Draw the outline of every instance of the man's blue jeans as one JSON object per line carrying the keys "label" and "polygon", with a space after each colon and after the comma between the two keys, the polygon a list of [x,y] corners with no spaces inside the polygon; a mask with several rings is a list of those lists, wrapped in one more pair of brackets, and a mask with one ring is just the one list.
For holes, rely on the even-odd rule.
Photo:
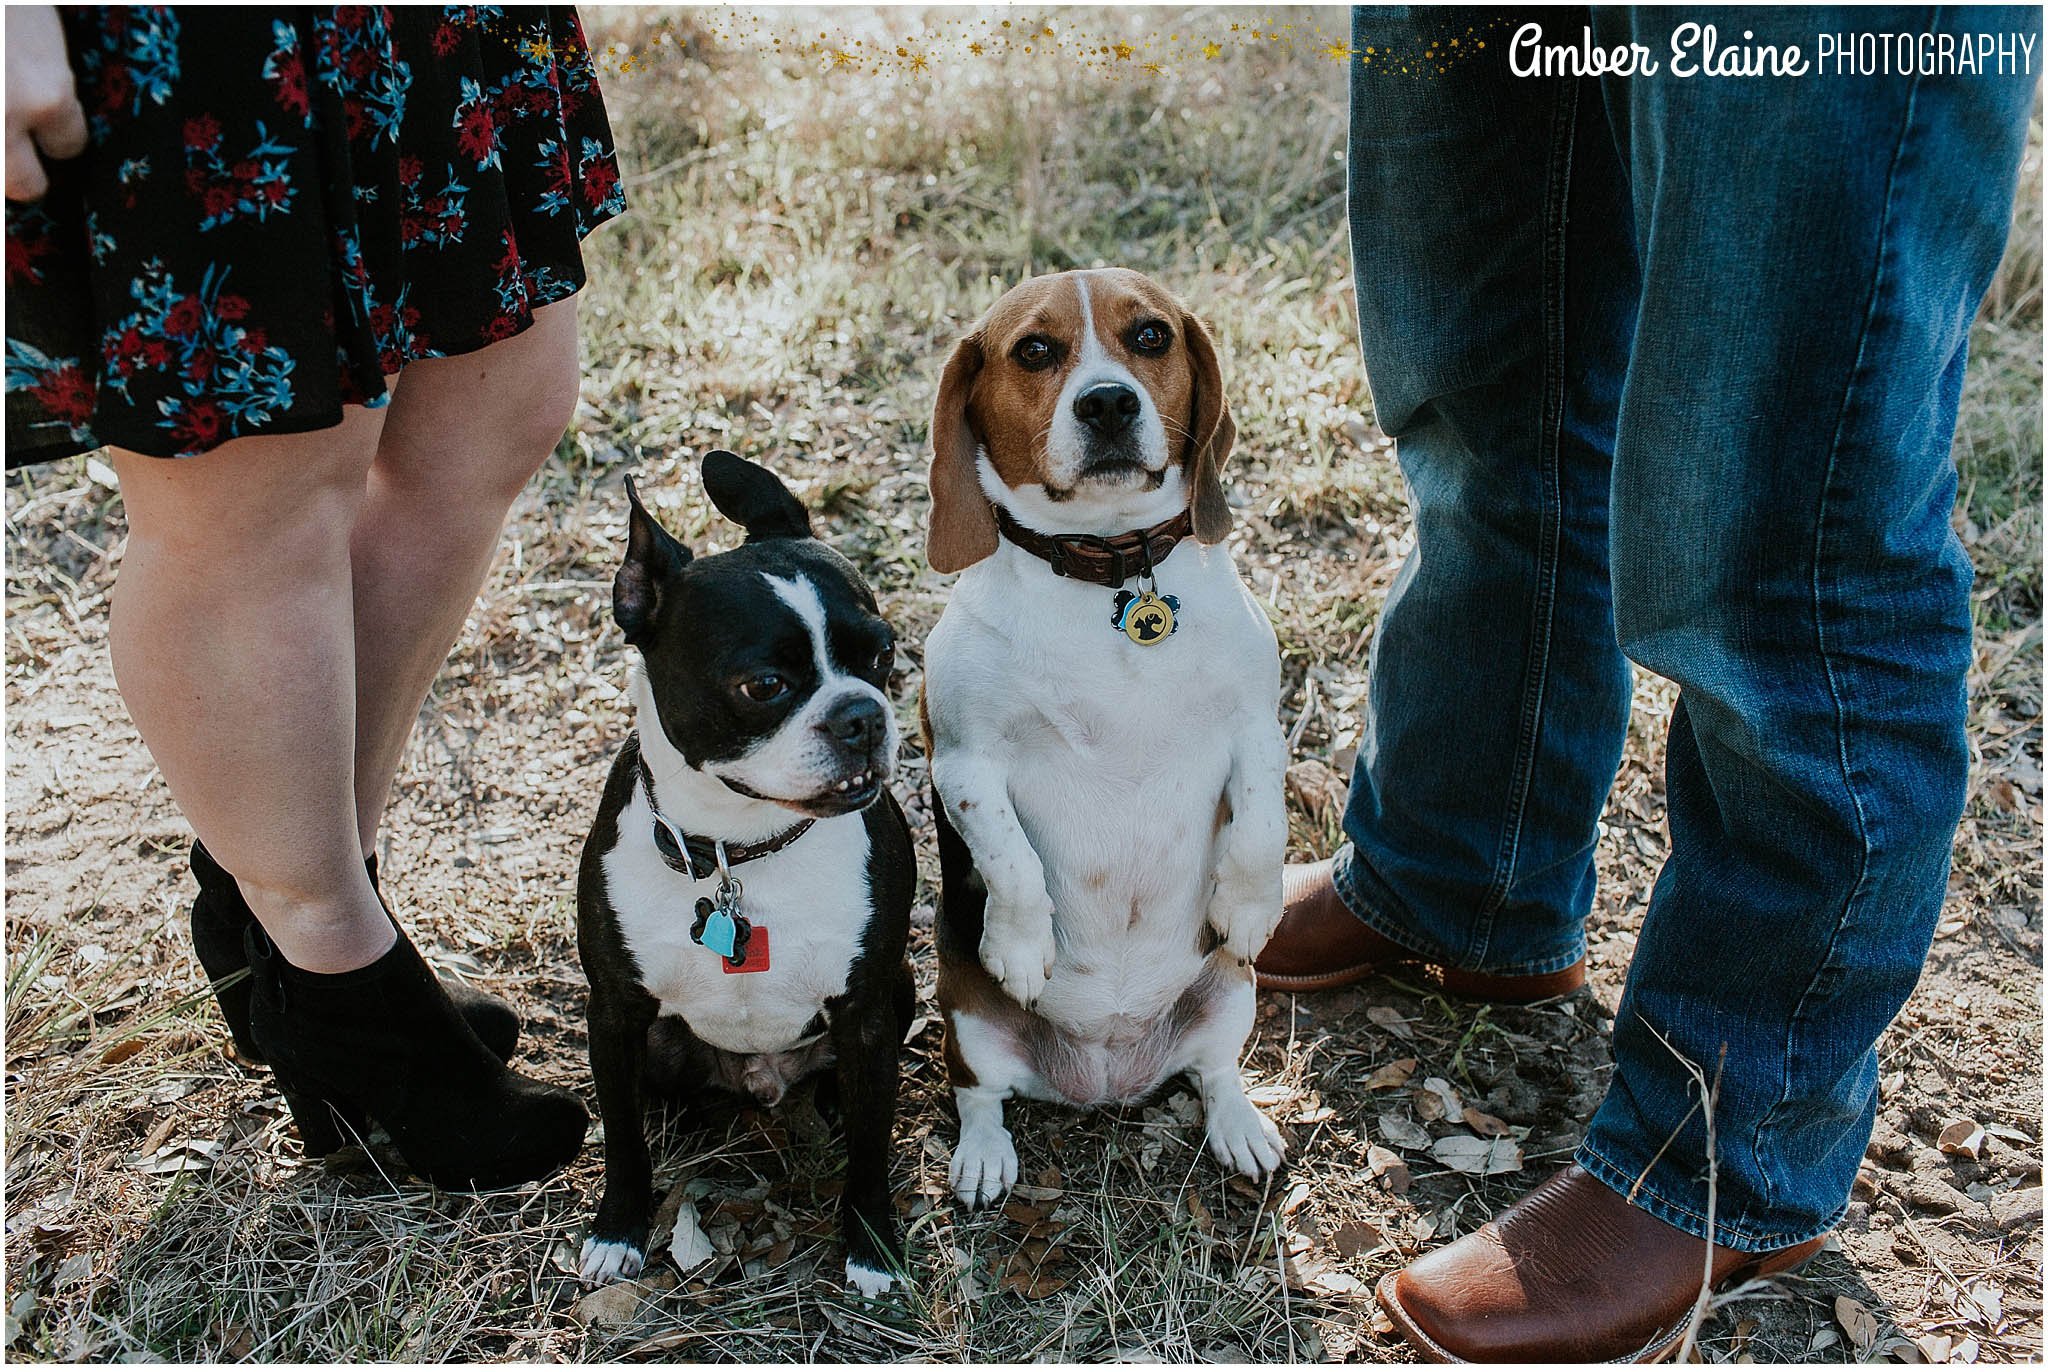
{"label": "man's blue jeans", "polygon": [[[2006,241],[2033,80],[2013,74],[1677,78],[1670,71],[1671,29],[1688,21],[1813,52],[1816,32],[1984,32],[2040,34],[2038,10],[1548,10],[1517,16],[1429,9],[1354,13],[1349,208],[1362,340],[1379,425],[1397,439],[1418,539],[1388,598],[1373,646],[1369,707],[1335,879],[1348,906],[1382,934],[1452,966],[1515,974],[1559,970],[1583,954],[1597,821],[1622,752],[1634,663],[1678,683],[1665,760],[1671,852],[1656,883],[1615,1021],[1613,1082],[1576,1158],[1594,1175],[1691,1234],[1708,1235],[1706,1134],[1685,1057],[1718,1083],[1716,1242],[1748,1252],[1791,1246],[1839,1221],[1875,1116],[1877,1039],[1915,985],[1941,904],[1966,781],[1965,676],[1971,662],[1970,566],[1950,526],[1956,479],[1950,453],[1970,322]],[[1660,62],[1656,76],[1513,76],[1507,60],[1514,28],[1533,17],[1549,43],[1643,44]]]}

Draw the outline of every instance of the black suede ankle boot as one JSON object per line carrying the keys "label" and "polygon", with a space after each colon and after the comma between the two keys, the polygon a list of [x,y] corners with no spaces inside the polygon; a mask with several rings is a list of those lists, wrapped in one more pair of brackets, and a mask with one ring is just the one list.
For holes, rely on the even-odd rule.
{"label": "black suede ankle boot", "polygon": [[233,1039],[236,1055],[247,1064],[262,1064],[262,1058],[249,1032],[251,983],[247,975],[236,976],[248,966],[243,933],[255,920],[232,875],[220,867],[196,839],[191,849],[190,868],[200,887],[191,909],[192,941]]}
{"label": "black suede ankle boot", "polygon": [[[194,946],[233,1038],[237,1056],[252,1066],[266,1063],[249,1030],[250,983],[247,977],[233,978],[249,965],[244,938],[254,919],[234,877],[216,862],[196,839],[191,848],[190,868],[201,889],[190,910]],[[509,1061],[516,1048],[521,1022],[515,1010],[507,1003],[458,979],[443,981],[451,1000],[484,1045],[501,1060]],[[378,885],[377,858],[373,854],[364,863],[374,890]]]}
{"label": "black suede ankle boot", "polygon": [[245,936],[251,972],[251,1030],[292,1110],[308,1157],[322,1156],[368,1133],[371,1119],[383,1125],[414,1172],[444,1188],[496,1188],[540,1178],[566,1164],[581,1149],[588,1113],[574,1093],[514,1074],[480,1042],[449,999],[444,987],[401,931],[393,948],[370,966],[336,975],[311,974],[290,964],[254,922]]}

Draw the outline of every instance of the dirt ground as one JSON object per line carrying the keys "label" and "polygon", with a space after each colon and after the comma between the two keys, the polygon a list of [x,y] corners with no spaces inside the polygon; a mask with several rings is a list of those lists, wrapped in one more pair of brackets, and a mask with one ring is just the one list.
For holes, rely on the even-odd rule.
{"label": "dirt ground", "polygon": [[[841,1159],[809,1100],[658,1124],[657,1187],[697,1210],[713,1258],[592,1298],[570,1260],[600,1183],[598,1147],[547,1183],[476,1197],[411,1184],[378,1147],[307,1165],[268,1075],[235,1062],[188,942],[187,830],[116,696],[104,639],[126,525],[110,471],[80,458],[6,482],[6,1353],[32,1359],[1406,1360],[1369,1294],[1383,1272],[1480,1224],[1569,1157],[1608,1080],[1608,1026],[1666,839],[1660,754],[1673,691],[1641,675],[1625,760],[1602,825],[1589,987],[1538,1009],[1478,1008],[1392,977],[1328,995],[1264,995],[1248,1071],[1255,1098],[1289,1134],[1291,1167],[1264,1189],[1222,1175],[1201,1150],[1199,1108],[1185,1089],[1120,1113],[1014,1107],[1026,1183],[1001,1213],[958,1213],[943,1186],[954,1125],[933,1021],[920,1020],[906,1049],[895,1185],[909,1232],[912,1286],[877,1303],[843,1291],[831,1215]],[[612,99],[637,215],[592,244],[584,412],[518,507],[486,589],[421,716],[384,830],[383,878],[428,958],[513,1000],[526,1019],[520,1068],[589,1093],[572,872],[612,751],[630,726],[608,584],[623,544],[625,472],[698,550],[737,540],[703,505],[694,455],[722,443],[778,465],[874,582],[906,648],[891,690],[907,719],[945,583],[920,568],[923,414],[944,343],[1004,279],[1100,250],[1168,277],[1216,322],[1241,393],[1238,555],[1283,639],[1295,853],[1326,853],[1357,733],[1367,632],[1410,536],[1396,473],[1361,386],[1327,152],[1341,146],[1341,82],[1274,52],[1229,57],[1237,85],[1267,100],[1230,113],[1179,88],[1193,133],[1160,131],[1130,112],[1142,92],[1016,66],[1017,110],[968,118],[950,87],[894,107],[871,86],[818,87],[711,60],[617,86]],[[1881,1116],[1854,1202],[1829,1251],[1801,1272],[1719,1299],[1700,1336],[1706,1361],[2033,1361],[2042,1355],[2039,217],[2028,276],[1986,311],[1965,403],[1963,537],[1980,569],[1970,797],[1943,918],[1921,986],[1883,1040]],[[1072,226],[1065,247],[977,248],[945,213],[1009,234],[1015,156],[1031,157],[1037,195],[1109,216],[1146,138],[1216,138],[1212,172],[1278,206],[1255,231],[1216,226],[1170,204],[1150,229]],[[932,839],[914,742],[895,777],[926,863],[913,954],[929,1002]],[[989,165],[916,190],[921,137],[979,149]],[[890,234],[871,210],[881,175],[920,206]],[[1276,189],[1268,168],[1288,156],[1325,169]],[[753,232],[791,256],[770,278],[753,257]],[[1061,119],[1023,140],[1016,122],[1056,106]],[[1104,166],[1060,160],[1062,147],[1101,146]],[[645,19],[596,25],[645,44]],[[821,294],[839,311],[789,330]]]}

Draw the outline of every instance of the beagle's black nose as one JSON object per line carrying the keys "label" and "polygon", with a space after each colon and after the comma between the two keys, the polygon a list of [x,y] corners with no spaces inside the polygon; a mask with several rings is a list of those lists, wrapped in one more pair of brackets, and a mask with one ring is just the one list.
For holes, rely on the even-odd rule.
{"label": "beagle's black nose", "polygon": [[1089,387],[1076,397],[1073,403],[1073,410],[1077,418],[1098,436],[1112,438],[1124,433],[1141,410],[1140,398],[1130,387],[1116,382],[1103,382]]}

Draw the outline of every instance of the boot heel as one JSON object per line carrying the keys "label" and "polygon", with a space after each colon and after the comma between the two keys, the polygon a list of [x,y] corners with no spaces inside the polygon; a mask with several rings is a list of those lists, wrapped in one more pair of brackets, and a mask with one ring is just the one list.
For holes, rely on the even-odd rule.
{"label": "boot heel", "polygon": [[364,1144],[370,1128],[362,1114],[345,1103],[331,1101],[316,1094],[286,1092],[285,1097],[300,1136],[303,1151],[307,1159],[321,1159],[347,1146]]}

